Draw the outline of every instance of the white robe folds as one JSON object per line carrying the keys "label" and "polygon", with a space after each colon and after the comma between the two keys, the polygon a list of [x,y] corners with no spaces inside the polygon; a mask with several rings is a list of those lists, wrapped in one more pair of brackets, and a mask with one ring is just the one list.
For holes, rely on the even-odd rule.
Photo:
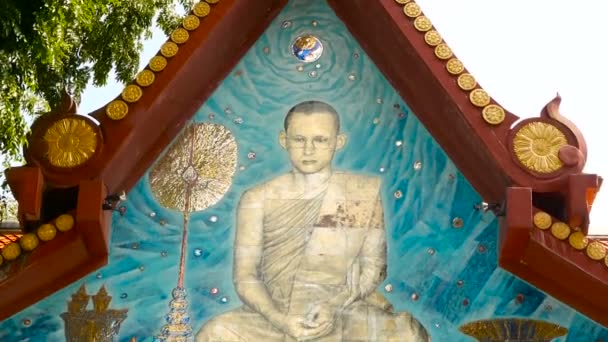
{"label": "white robe folds", "polygon": [[[334,172],[325,184],[315,189],[298,190],[290,188],[290,175],[281,176],[247,191],[240,200],[237,227],[245,227],[242,232],[237,231],[235,247],[234,283],[243,303],[242,307],[216,317],[206,323],[197,335],[197,341],[214,342],[279,342],[296,340],[273,326],[271,318],[280,315],[294,315],[305,316],[315,305],[344,297],[343,303],[335,308],[337,315],[333,330],[328,334],[314,340],[323,342],[346,341],[400,341],[425,342],[429,340],[426,329],[409,313],[394,313],[390,304],[376,289],[386,276],[386,241],[379,178],[339,172]],[[250,221],[253,228],[246,226]]]}

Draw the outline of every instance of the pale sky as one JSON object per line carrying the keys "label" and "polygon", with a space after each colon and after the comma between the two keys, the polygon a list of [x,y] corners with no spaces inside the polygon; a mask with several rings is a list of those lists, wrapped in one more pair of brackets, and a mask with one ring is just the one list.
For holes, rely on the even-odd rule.
{"label": "pale sky", "polygon": [[[600,0],[457,0],[417,0],[419,4],[457,56],[494,99],[504,107],[522,118],[538,116],[542,108],[559,92],[562,98],[561,113],[576,124],[583,133],[588,146],[588,160],[584,171],[608,177],[608,160],[606,152],[601,149],[608,144],[607,128],[603,125],[608,109],[602,103],[608,88],[603,82],[608,82],[608,45],[605,37],[608,32],[608,3]],[[124,86],[112,81],[103,88],[88,87],[83,95],[79,113],[88,113],[104,105],[120,93]],[[594,232],[608,235],[608,181],[597,197],[592,210],[590,233]],[[141,59],[140,70],[154,56],[166,38],[160,31],[156,30],[153,38],[145,44]]]}

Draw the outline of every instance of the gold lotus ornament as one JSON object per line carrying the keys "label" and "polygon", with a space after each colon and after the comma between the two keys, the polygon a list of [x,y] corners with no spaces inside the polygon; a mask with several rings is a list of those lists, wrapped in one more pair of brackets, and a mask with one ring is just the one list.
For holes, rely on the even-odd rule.
{"label": "gold lotus ornament", "polygon": [[65,168],[72,168],[83,164],[91,158],[95,154],[98,144],[98,136],[96,127],[89,121],[74,115],[69,117],[64,118],[53,123],[44,134],[43,139],[47,145],[47,158],[50,164],[56,167]]}
{"label": "gold lotus ornament", "polygon": [[563,164],[559,158],[559,150],[568,144],[566,137],[563,133],[553,125],[543,122],[531,122],[526,124],[517,131],[513,139],[513,148],[515,155],[522,165],[528,169],[539,173],[546,174],[554,172],[562,168]]}
{"label": "gold lotus ornament", "polygon": [[528,319],[510,318],[504,318],[500,319],[495,319],[481,320],[468,323],[460,327],[460,331],[465,334],[474,337],[479,341],[490,342],[519,341],[540,342],[548,342],[556,338],[568,334],[568,329],[552,323],[544,321]]}

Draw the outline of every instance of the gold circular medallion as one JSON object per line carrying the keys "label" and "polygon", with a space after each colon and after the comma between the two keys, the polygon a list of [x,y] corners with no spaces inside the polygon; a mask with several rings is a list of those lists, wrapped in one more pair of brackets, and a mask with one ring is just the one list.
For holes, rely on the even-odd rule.
{"label": "gold circular medallion", "polygon": [[463,72],[464,70],[464,66],[462,62],[459,59],[455,58],[451,58],[446,64],[446,68],[450,74],[457,75]]}
{"label": "gold circular medallion", "polygon": [[97,138],[96,128],[88,121],[78,116],[74,115],[55,122],[48,128],[43,137],[47,145],[47,159],[52,166],[63,168],[72,168],[80,165],[84,163],[94,155],[97,148]]}
{"label": "gold circular medallion", "polygon": [[208,2],[206,3],[212,4],[216,4],[221,0],[205,0]]}
{"label": "gold circular medallion", "polygon": [[199,27],[200,23],[200,19],[195,15],[187,15],[183,20],[182,25],[186,30],[190,31],[194,30]]}
{"label": "gold circular medallion", "polygon": [[35,233],[28,233],[26,234],[25,234],[19,239],[19,243],[23,251],[31,251],[35,249],[39,244],[39,240]]}
{"label": "gold circular medallion", "polygon": [[210,12],[211,8],[210,8],[209,4],[208,4],[204,2],[198,2],[193,8],[193,10],[192,10],[195,15],[199,17],[203,17],[207,16]]}
{"label": "gold circular medallion", "polygon": [[475,89],[470,93],[469,98],[471,103],[478,107],[483,107],[487,106],[490,102],[490,96],[485,90],[477,88],[479,89]]}
{"label": "gold circular medallion", "polygon": [[55,219],[55,225],[58,230],[62,232],[65,232],[73,228],[75,222],[73,216],[68,214],[63,214],[61,215]]}
{"label": "gold circular medallion", "polygon": [[189,34],[187,30],[183,28],[177,28],[172,32],[170,37],[172,41],[178,44],[182,44],[186,42],[189,38]]}
{"label": "gold circular medallion", "polygon": [[425,32],[430,30],[432,28],[432,24],[429,18],[425,16],[418,16],[414,21],[414,25],[417,30],[421,32]]}
{"label": "gold circular medallion", "polygon": [[572,247],[578,250],[581,250],[587,247],[588,243],[588,239],[587,238],[582,232],[578,231],[575,232],[569,236],[569,242]]}
{"label": "gold circular medallion", "polygon": [[454,55],[451,49],[447,44],[442,43],[438,45],[437,45],[435,49],[435,55],[440,59],[445,60],[450,58]]}
{"label": "gold circular medallion", "polygon": [[143,87],[145,87],[149,86],[154,82],[155,78],[155,74],[151,71],[147,69],[144,69],[137,74],[136,79],[137,84]]}
{"label": "gold circular medallion", "polygon": [[464,73],[459,76],[457,80],[458,86],[463,90],[468,91],[474,89],[477,85],[475,78],[470,74],[468,73]]}
{"label": "gold circular medallion", "polygon": [[513,139],[513,149],[516,156],[523,166],[530,170],[540,173],[552,173],[562,168],[563,164],[559,158],[559,150],[568,143],[565,134],[554,126],[545,122],[535,121],[526,124],[517,131]]}
{"label": "gold circular medallion", "polygon": [[606,265],[608,268],[608,255],[607,255],[604,260],[605,267]]}
{"label": "gold circular medallion", "polygon": [[167,65],[167,60],[162,56],[153,56],[149,63],[149,66],[152,71],[158,72],[163,70]]}
{"label": "gold circular medallion", "polygon": [[161,47],[160,51],[162,55],[168,58],[172,57],[176,55],[179,49],[177,44],[171,41],[166,41]]}
{"label": "gold circular medallion", "polygon": [[143,93],[142,89],[138,86],[133,84],[126,86],[122,93],[122,98],[126,101],[132,103],[138,101],[141,97]]}
{"label": "gold circular medallion", "polygon": [[548,213],[542,212],[537,212],[533,217],[533,222],[536,227],[540,229],[545,230],[551,227],[552,221],[551,217]]}
{"label": "gold circular medallion", "polygon": [[607,253],[606,250],[606,246],[600,242],[598,241],[591,241],[587,247],[586,252],[587,256],[592,259],[598,261],[605,258]]}
{"label": "gold circular medallion", "polygon": [[489,124],[493,125],[497,125],[501,124],[504,120],[506,116],[504,109],[500,105],[491,104],[484,107],[482,111],[482,115],[484,120]]}
{"label": "gold circular medallion", "polygon": [[427,45],[432,46],[436,46],[442,43],[442,39],[438,31],[434,30],[429,30],[431,31],[426,32],[424,38]]}
{"label": "gold circular medallion", "polygon": [[551,233],[557,238],[561,240],[563,240],[569,237],[570,233],[570,227],[566,224],[562,222],[556,222],[552,224],[551,229]]}
{"label": "gold circular medallion", "polygon": [[115,120],[120,120],[124,118],[127,114],[128,112],[128,104],[121,100],[115,100],[110,103],[106,108],[106,114],[110,119]]}
{"label": "gold circular medallion", "polygon": [[411,1],[412,0],[395,0],[396,3],[401,4],[405,4]]}
{"label": "gold circular medallion", "polygon": [[1,254],[4,259],[8,261],[15,260],[21,253],[21,248],[18,242],[11,242],[3,247],[1,250]]}
{"label": "gold circular medallion", "polygon": [[421,15],[422,12],[418,4],[417,4],[413,2],[410,2],[405,5],[403,10],[406,16],[411,17],[409,18],[414,18],[420,15]]}
{"label": "gold circular medallion", "polygon": [[55,238],[57,230],[53,224],[43,224],[37,229],[37,233],[38,237],[41,241],[49,241]]}

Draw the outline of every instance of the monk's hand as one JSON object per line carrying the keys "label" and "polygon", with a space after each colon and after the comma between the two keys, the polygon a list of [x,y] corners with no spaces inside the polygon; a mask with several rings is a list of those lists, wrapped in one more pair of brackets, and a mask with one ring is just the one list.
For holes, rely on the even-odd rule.
{"label": "monk's hand", "polygon": [[283,322],[282,327],[281,327],[284,332],[293,337],[298,341],[306,341],[318,338],[326,335],[330,333],[333,329],[333,323],[328,323],[320,325],[316,327],[312,327],[308,325],[308,321],[306,317],[300,316],[287,316]]}
{"label": "monk's hand", "polygon": [[325,302],[314,305],[311,309],[306,315],[306,319],[305,323],[307,327],[312,328],[316,328],[325,324],[334,322],[336,315],[336,310],[334,306],[326,302]]}

